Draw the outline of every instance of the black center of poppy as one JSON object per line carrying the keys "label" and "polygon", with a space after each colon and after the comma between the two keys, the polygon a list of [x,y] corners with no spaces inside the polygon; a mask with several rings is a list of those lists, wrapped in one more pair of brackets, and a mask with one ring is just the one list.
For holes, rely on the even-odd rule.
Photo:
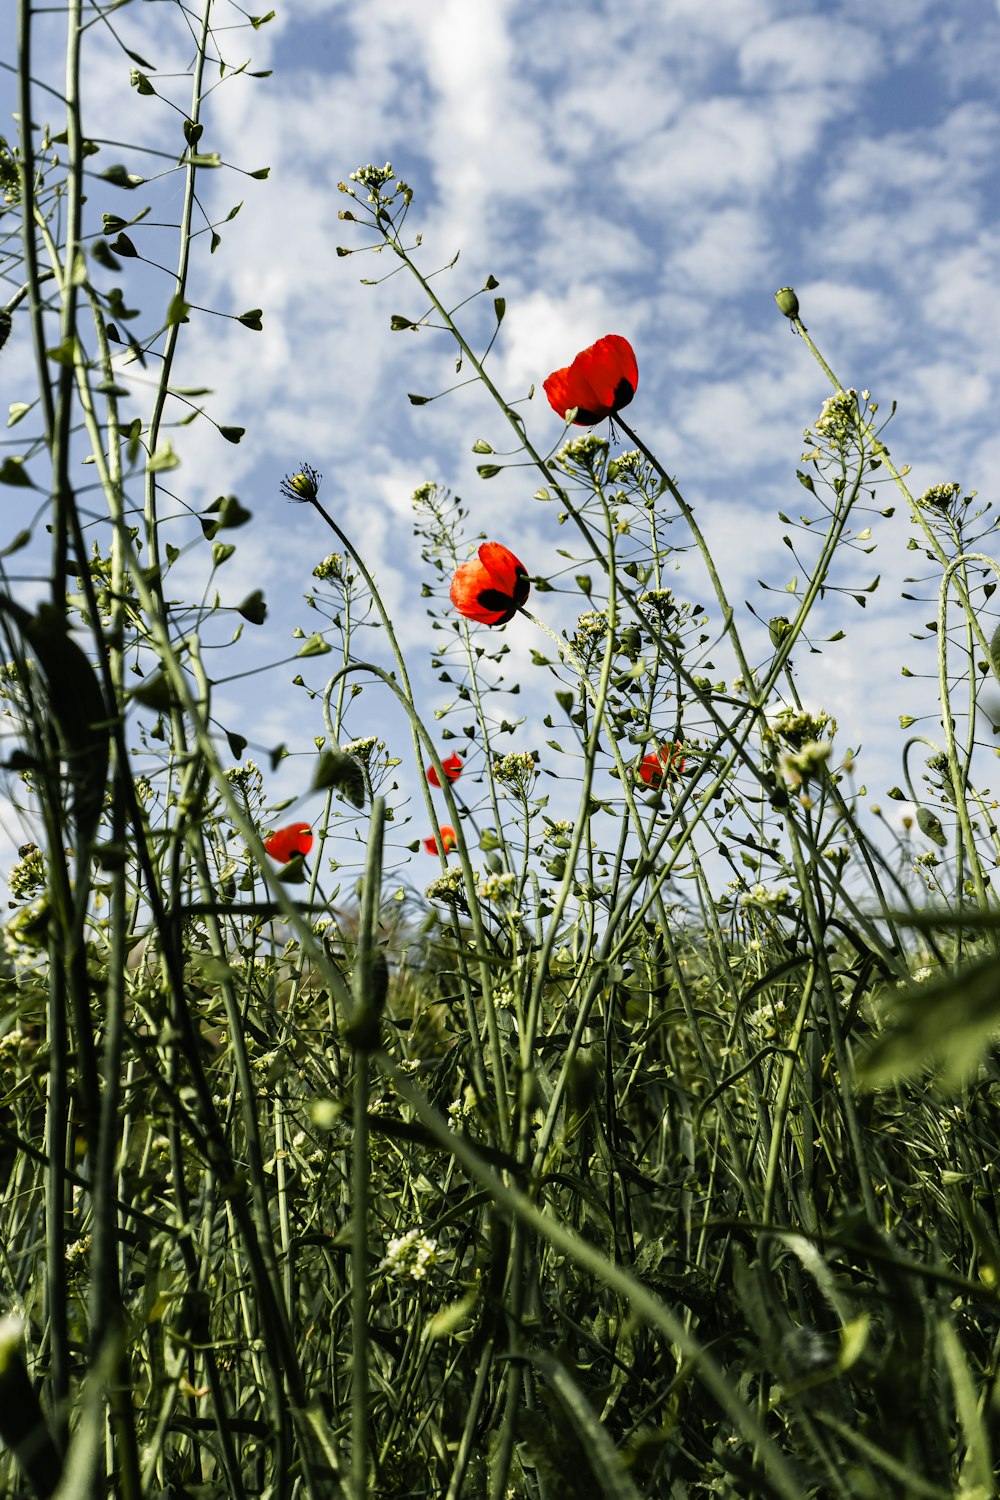
{"label": "black center of poppy", "polygon": [[631,402],[634,396],[635,388],[627,378],[623,377],[616,384],[613,401],[613,411],[617,411]]}
{"label": "black center of poppy", "polygon": [[487,588],[480,591],[477,597],[477,602],[484,610],[503,612],[510,610],[513,602],[510,595],[494,588]]}

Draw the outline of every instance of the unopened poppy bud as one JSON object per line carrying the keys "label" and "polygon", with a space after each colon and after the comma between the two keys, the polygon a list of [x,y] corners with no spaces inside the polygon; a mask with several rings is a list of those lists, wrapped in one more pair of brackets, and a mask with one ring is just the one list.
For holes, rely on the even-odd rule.
{"label": "unopened poppy bud", "polygon": [[317,500],[321,475],[310,465],[304,464],[301,470],[284,478],[280,487],[283,494],[291,500],[310,502]]}
{"label": "unopened poppy bud", "polygon": [[799,315],[799,303],[795,291],[790,287],[785,287],[778,290],[775,294],[775,300],[780,311],[789,319],[796,319]]}

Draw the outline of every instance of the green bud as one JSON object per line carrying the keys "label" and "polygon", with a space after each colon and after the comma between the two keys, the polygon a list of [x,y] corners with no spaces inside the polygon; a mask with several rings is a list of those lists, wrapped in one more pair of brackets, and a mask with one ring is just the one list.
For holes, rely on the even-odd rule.
{"label": "green bud", "polygon": [[777,616],[771,618],[769,622],[769,634],[773,645],[778,646],[791,629],[791,624],[787,617]]}
{"label": "green bud", "polygon": [[792,287],[785,287],[778,290],[775,294],[775,300],[780,311],[789,319],[796,319],[799,315],[799,301]]}

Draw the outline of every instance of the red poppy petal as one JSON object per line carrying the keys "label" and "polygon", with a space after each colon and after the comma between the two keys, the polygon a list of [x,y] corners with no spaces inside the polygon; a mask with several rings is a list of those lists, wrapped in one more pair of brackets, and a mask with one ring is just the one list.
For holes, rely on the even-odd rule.
{"label": "red poppy petal", "polygon": [[296,854],[307,856],[315,842],[309,823],[300,822],[278,829],[264,841],[265,851],[279,863],[286,863]]}
{"label": "red poppy petal", "polygon": [[488,542],[481,545],[478,550],[479,560],[490,575],[494,587],[503,592],[513,596],[519,575],[526,573],[524,566],[514,554],[502,544],[495,542]]}
{"label": "red poppy petal", "polygon": [[566,410],[577,403],[570,398],[569,367],[555,371],[543,381],[543,389],[551,406],[560,417],[565,418]]}
{"label": "red poppy petal", "polygon": [[542,385],[551,405],[563,418],[569,408],[577,407],[576,425],[592,425],[613,414],[631,401],[638,384],[638,370],[635,355],[629,342],[620,335],[606,335],[578,354],[570,366],[553,372]]}

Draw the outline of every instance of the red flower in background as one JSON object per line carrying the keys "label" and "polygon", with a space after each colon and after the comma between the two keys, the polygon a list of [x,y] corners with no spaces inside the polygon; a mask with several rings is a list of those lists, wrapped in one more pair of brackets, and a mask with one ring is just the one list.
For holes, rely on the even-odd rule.
{"label": "red flower in background", "polygon": [[646,754],[636,767],[637,773],[643,782],[652,789],[658,789],[666,776],[683,774],[685,765],[681,742],[677,741],[674,745],[664,744],[658,752]]}
{"label": "red flower in background", "polygon": [[[446,779],[450,783],[455,782],[462,773],[463,765],[461,758],[456,751],[441,762]],[[428,783],[433,787],[439,788],[441,784],[435,767],[432,765],[427,768],[426,775]]]}
{"label": "red flower in background", "polygon": [[264,840],[264,848],[269,855],[280,863],[287,863],[297,854],[304,856],[309,854],[314,841],[309,823],[297,822],[277,830]]}
{"label": "red flower in background", "polygon": [[[439,835],[442,848],[446,856],[456,845],[457,839],[454,829],[448,825],[442,825],[439,829]],[[438,845],[435,836],[423,838],[423,844],[426,851],[431,854],[438,853]]]}
{"label": "red flower in background", "polygon": [[638,384],[637,362],[632,347],[623,336],[606,335],[578,354],[570,366],[553,372],[542,384],[551,407],[562,417],[574,406],[578,409],[573,424],[591,426],[614,414],[631,402]]}
{"label": "red flower in background", "polygon": [[527,569],[503,544],[488,541],[478,548],[478,557],[460,566],[455,572],[450,589],[451,601],[460,614],[475,621],[493,626],[507,623],[526,601],[530,590]]}

